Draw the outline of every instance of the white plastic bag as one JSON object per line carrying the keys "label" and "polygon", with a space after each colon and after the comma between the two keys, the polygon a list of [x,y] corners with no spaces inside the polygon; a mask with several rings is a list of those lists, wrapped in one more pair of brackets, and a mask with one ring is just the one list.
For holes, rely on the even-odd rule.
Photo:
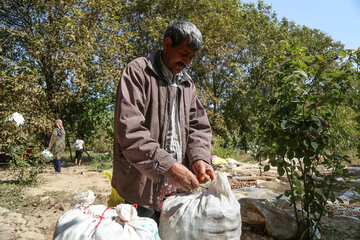
{"label": "white plastic bag", "polygon": [[50,151],[46,149],[47,150],[45,150],[41,153],[41,157],[42,155],[45,159],[45,160],[49,161],[53,159],[53,155]]}
{"label": "white plastic bag", "polygon": [[199,193],[182,193],[171,197],[163,202],[162,210],[164,219],[160,219],[159,233],[161,238],[169,240],[197,240],[201,239],[208,240],[219,240],[234,239],[239,240],[241,236],[241,220],[240,205],[233,194],[225,173],[218,173],[214,181],[208,184],[203,192]]}
{"label": "white plastic bag", "polygon": [[113,208],[109,208],[103,205],[87,205],[93,194],[89,194],[89,199],[85,199],[82,195],[83,204],[78,204],[72,209],[66,212],[58,219],[54,235],[54,240],[84,240],[88,239],[105,240],[113,240],[117,239],[126,240],[160,240],[157,224],[152,218],[137,217],[137,212],[135,207],[129,204],[120,204]]}

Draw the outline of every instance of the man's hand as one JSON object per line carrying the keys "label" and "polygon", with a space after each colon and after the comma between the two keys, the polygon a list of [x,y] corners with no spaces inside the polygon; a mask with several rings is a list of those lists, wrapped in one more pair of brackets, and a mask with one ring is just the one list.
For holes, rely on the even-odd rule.
{"label": "man's hand", "polygon": [[212,180],[214,180],[215,176],[214,170],[213,169],[211,165],[206,162],[202,160],[198,160],[192,164],[192,169],[196,176],[196,177],[200,183],[205,183],[211,179]]}
{"label": "man's hand", "polygon": [[185,191],[194,189],[198,187],[199,187],[199,183],[195,176],[190,170],[180,163],[176,162],[170,169],[166,174],[166,175],[170,181],[173,186],[181,188],[185,190]]}

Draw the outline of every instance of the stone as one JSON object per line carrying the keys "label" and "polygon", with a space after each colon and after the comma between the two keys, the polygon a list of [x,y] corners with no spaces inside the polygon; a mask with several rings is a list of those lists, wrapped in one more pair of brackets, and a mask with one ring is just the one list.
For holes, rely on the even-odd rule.
{"label": "stone", "polygon": [[242,198],[238,200],[241,205],[241,213],[243,226],[246,225],[250,225],[255,232],[265,233],[266,232],[271,236],[277,239],[282,240],[287,240],[295,238],[298,230],[296,220],[293,214],[292,208],[289,201],[282,199],[262,199]]}
{"label": "stone", "polygon": [[[356,240],[360,239],[360,219],[356,217],[348,216],[336,216],[332,217],[324,216],[321,220],[321,222],[327,226],[329,226],[329,230],[333,230],[343,237],[343,239],[352,240]],[[326,235],[326,231],[324,234]]]}
{"label": "stone", "polygon": [[284,182],[279,180],[279,179],[276,178],[272,181],[268,181],[262,180],[260,179],[256,180],[257,187],[262,188],[268,189],[276,191],[284,192],[286,190],[290,189],[290,186],[288,182]]}
{"label": "stone", "polygon": [[[281,194],[283,193],[268,189],[258,188],[253,186],[251,187],[246,187],[238,189],[233,189],[232,191],[236,197],[238,199],[243,197],[241,196],[245,196],[246,198],[261,199],[271,199],[275,198]],[[239,197],[239,198],[237,197],[238,195]]]}

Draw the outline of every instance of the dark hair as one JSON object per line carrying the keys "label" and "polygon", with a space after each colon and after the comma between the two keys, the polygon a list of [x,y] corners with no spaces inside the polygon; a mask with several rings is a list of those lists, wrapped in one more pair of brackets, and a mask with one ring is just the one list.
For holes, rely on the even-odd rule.
{"label": "dark hair", "polygon": [[164,34],[164,40],[168,37],[172,38],[172,47],[175,47],[179,45],[187,38],[189,38],[188,45],[188,46],[191,50],[196,51],[200,50],[202,45],[202,35],[200,31],[195,25],[190,22],[186,21],[179,21],[177,22],[171,22],[167,27]]}

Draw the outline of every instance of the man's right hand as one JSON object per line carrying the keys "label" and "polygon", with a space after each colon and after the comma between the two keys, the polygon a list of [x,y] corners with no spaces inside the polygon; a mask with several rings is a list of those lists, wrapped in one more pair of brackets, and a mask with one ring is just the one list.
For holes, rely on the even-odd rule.
{"label": "man's right hand", "polygon": [[195,176],[190,170],[180,163],[176,162],[170,169],[166,174],[166,175],[170,181],[173,186],[184,189],[185,191],[194,189],[198,187],[199,187],[199,183]]}

